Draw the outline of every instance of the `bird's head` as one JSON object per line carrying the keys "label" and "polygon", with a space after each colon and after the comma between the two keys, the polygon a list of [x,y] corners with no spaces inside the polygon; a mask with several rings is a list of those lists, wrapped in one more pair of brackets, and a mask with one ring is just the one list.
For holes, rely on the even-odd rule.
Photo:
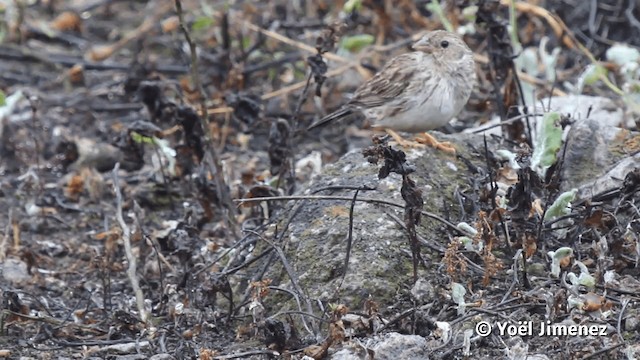
{"label": "bird's head", "polygon": [[431,55],[437,59],[446,59],[454,61],[460,59],[466,55],[470,55],[473,53],[459,35],[450,32],[441,30],[437,30],[428,33],[411,46],[413,50],[422,52]]}

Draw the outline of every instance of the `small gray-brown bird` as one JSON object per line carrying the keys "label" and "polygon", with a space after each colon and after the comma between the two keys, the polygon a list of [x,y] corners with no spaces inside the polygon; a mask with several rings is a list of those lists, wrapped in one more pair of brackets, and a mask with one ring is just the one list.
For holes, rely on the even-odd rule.
{"label": "small gray-brown bird", "polygon": [[[437,30],[426,34],[412,46],[413,52],[403,54],[393,58],[377,73],[358,88],[352,99],[337,110],[307,128],[311,129],[358,112],[362,113],[373,122],[373,126],[385,129],[400,143],[404,143],[394,131],[418,133],[442,127],[458,114],[467,102],[469,98],[476,80],[473,52],[457,34],[441,30]],[[429,134],[425,133],[415,141],[455,153],[454,148],[449,144],[439,142]]]}

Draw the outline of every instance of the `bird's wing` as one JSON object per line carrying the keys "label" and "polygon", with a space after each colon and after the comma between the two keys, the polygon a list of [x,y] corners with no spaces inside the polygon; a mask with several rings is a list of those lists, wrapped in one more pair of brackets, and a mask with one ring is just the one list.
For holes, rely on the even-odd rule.
{"label": "bird's wing", "polygon": [[349,102],[351,104],[361,108],[370,108],[388,104],[389,100],[396,98],[404,92],[410,84],[411,79],[415,76],[415,71],[424,71],[428,69],[422,69],[416,66],[417,61],[414,53],[406,53],[398,56],[389,61],[376,75],[359,87],[354,96]]}
{"label": "bird's wing", "polygon": [[319,127],[329,122],[346,117],[357,111],[376,107],[388,104],[392,100],[398,97],[410,86],[411,80],[415,75],[415,71],[429,71],[418,66],[418,60],[415,53],[406,53],[398,56],[392,59],[373,77],[361,85],[356,92],[351,100],[334,112],[326,116],[320,120],[310,125],[307,130]]}

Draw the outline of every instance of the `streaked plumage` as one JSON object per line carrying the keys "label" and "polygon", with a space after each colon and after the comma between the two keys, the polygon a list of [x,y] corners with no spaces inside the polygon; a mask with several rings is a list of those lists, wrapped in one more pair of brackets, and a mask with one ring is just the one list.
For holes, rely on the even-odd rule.
{"label": "streaked plumage", "polygon": [[359,87],[351,100],[337,110],[311,125],[308,130],[361,111],[377,127],[393,130],[417,133],[438,128],[446,124],[461,111],[468,100],[476,80],[473,53],[459,36],[450,32],[439,30],[428,33],[413,45],[414,52],[403,54],[392,59],[374,76]]}

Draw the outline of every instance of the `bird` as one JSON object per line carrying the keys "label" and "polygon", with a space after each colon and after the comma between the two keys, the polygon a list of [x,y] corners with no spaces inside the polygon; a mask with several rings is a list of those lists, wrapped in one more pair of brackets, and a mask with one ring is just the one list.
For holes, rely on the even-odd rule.
{"label": "bird", "polygon": [[445,142],[441,143],[426,132],[444,126],[454,117],[458,115],[467,102],[477,80],[472,51],[460,36],[448,31],[436,30],[427,33],[411,46],[413,51],[396,56],[387,62],[379,72],[359,86],[352,98],[340,108],[307,127],[307,131],[360,112],[372,121],[372,127],[385,129],[400,145],[409,145],[395,132],[422,133],[415,138],[416,142],[454,153],[456,149],[450,144]]}

